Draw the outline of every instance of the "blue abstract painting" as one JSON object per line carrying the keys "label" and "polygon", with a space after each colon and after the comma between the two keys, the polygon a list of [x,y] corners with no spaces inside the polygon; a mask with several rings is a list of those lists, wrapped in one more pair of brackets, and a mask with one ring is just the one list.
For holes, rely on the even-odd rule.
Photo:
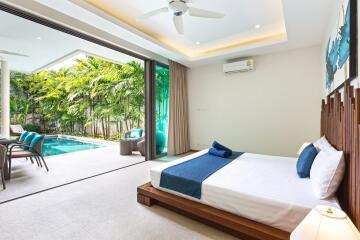
{"label": "blue abstract painting", "polygon": [[326,88],[328,92],[330,92],[350,77],[350,36],[351,38],[350,30],[351,12],[350,5],[351,7],[350,0],[341,0],[340,5],[339,14],[336,26],[328,41],[326,51]]}

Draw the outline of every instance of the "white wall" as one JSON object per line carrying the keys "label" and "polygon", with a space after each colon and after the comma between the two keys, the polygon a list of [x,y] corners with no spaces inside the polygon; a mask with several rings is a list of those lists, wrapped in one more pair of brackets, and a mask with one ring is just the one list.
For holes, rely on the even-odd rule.
{"label": "white wall", "polygon": [[198,150],[208,147],[214,140],[218,140],[236,150],[248,152],[287,156],[295,156],[300,145],[306,141],[313,141],[320,136],[320,109],[322,93],[322,83],[320,79],[322,75],[321,52],[322,46],[313,47],[274,54],[254,57],[256,70],[252,72],[225,75],[222,71],[222,63],[192,69],[188,71],[189,112],[191,148]]}

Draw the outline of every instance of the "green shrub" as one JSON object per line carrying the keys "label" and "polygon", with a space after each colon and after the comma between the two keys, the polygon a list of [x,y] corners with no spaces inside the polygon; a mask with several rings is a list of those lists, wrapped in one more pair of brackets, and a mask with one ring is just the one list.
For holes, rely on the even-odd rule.
{"label": "green shrub", "polygon": [[124,134],[118,133],[116,134],[115,134],[111,136],[110,137],[108,140],[113,141],[117,141],[122,138]]}
{"label": "green shrub", "polygon": [[21,126],[25,129],[24,130],[32,132],[36,132],[39,133],[41,129],[39,125],[33,124],[24,124]]}

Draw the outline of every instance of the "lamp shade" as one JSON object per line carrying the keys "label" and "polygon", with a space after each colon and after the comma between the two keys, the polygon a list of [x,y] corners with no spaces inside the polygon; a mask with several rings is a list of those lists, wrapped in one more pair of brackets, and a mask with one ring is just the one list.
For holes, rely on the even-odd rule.
{"label": "lamp shade", "polygon": [[295,229],[291,234],[290,240],[359,240],[360,236],[359,232],[346,214],[341,209],[325,206],[318,206],[312,210],[305,218]]}

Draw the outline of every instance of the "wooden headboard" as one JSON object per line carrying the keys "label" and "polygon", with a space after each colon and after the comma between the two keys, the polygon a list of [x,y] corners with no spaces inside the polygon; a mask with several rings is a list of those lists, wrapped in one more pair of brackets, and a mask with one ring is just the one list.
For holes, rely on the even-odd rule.
{"label": "wooden headboard", "polygon": [[337,194],[342,208],[349,216],[357,227],[360,230],[360,150],[359,152],[360,144],[360,88],[355,89],[347,82],[342,93],[336,91],[332,96],[328,96],[327,99],[322,101],[321,120],[321,136],[325,135],[331,144],[339,150],[344,151],[346,166],[345,176]]}

